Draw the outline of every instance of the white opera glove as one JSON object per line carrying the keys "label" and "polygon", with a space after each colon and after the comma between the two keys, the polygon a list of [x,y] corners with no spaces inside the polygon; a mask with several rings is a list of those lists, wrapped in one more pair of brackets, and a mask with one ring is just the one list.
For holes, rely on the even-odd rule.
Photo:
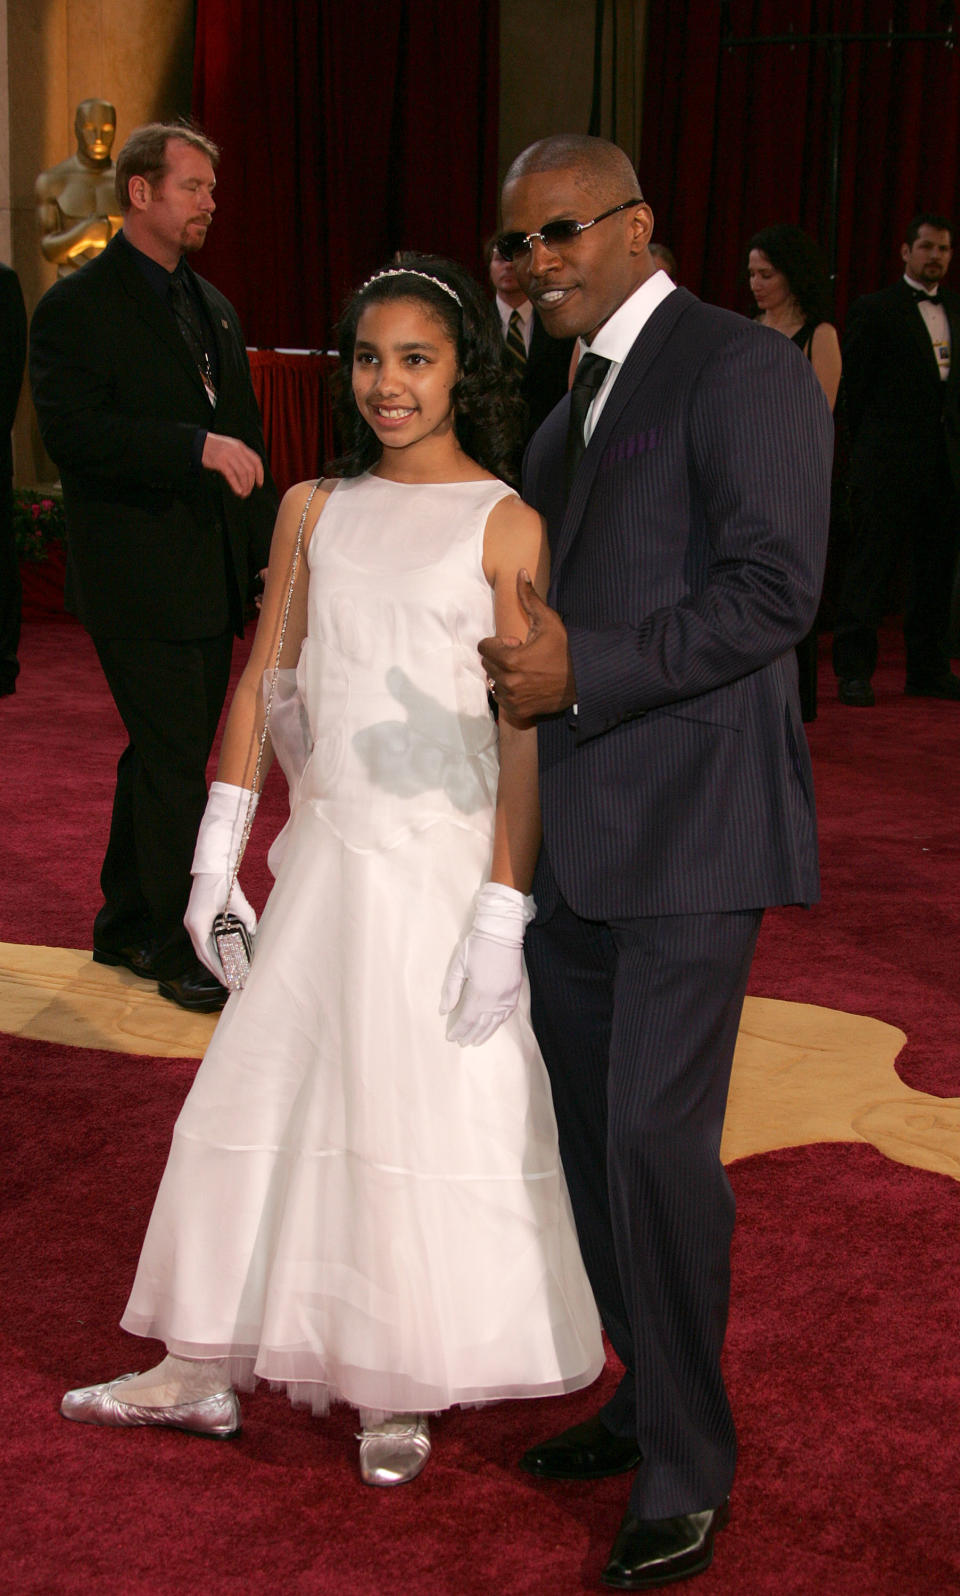
{"label": "white opera glove", "polygon": [[522,981],[522,949],[525,926],[535,917],[534,899],[502,884],[491,882],[483,886],[478,894],[472,927],[455,949],[443,986],[439,1013],[446,1016],[459,1006],[459,1013],[448,1029],[448,1039],[463,1045],[482,1045],[514,1011],[518,1003]]}
{"label": "white opera glove", "polygon": [[[234,865],[239,855],[248,808],[252,801],[251,820],[260,796],[251,790],[215,780],[211,786],[205,811],[200,826],[191,870],[194,880],[183,920],[198,958],[219,981],[224,975],[212,933],[213,919],[226,905]],[[252,938],[256,930],[257,916],[237,882],[230,896],[229,908],[245,925]]]}

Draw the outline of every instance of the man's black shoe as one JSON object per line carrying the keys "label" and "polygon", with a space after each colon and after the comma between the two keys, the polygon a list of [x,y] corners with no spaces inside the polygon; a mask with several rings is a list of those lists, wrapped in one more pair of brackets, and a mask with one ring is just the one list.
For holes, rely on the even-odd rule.
{"label": "man's black shoe", "polygon": [[918,696],[960,701],[960,677],[948,671],[943,677],[912,682],[908,680],[905,687],[905,695],[910,696]]}
{"label": "man's black shoe", "polygon": [[841,703],[853,707],[870,707],[874,705],[875,699],[874,691],[869,680],[857,678],[839,678],[838,683],[838,697]]}
{"label": "man's black shoe", "polygon": [[94,945],[92,955],[94,962],[113,967],[125,967],[141,979],[156,980],[156,972],[152,965],[153,950],[148,943],[112,948]]}
{"label": "man's black shoe", "polygon": [[657,1520],[639,1520],[627,1513],[612,1549],[610,1559],[601,1576],[603,1583],[618,1589],[641,1590],[659,1587],[700,1573],[707,1569],[712,1561],[715,1533],[727,1524],[729,1517],[729,1502],[717,1508],[692,1514]]}
{"label": "man's black shoe", "polygon": [[202,1013],[216,1012],[223,1007],[229,995],[228,990],[199,962],[182,975],[164,979],[158,981],[158,990],[161,995],[188,1011]]}
{"label": "man's black shoe", "polygon": [[546,1479],[596,1479],[625,1472],[637,1466],[641,1457],[635,1439],[616,1436],[595,1416],[528,1450],[520,1460],[520,1466],[528,1472]]}

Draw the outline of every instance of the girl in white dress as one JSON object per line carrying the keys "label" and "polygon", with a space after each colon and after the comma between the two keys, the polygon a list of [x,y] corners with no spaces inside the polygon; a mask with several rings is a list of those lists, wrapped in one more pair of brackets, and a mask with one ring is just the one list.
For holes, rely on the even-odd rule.
{"label": "girl in white dress", "polygon": [[[529,570],[544,590],[546,557],[541,521],[497,475],[508,467],[514,409],[495,321],[472,278],[451,263],[417,255],[376,275],[351,300],[340,327],[346,450],[337,478],[291,488],[280,507],[258,633],[228,716],[220,764],[198,840],[187,925],[201,959],[221,975],[210,925],[225,903],[253,793],[265,689],[282,641],[284,715],[269,722],[279,749],[281,718],[301,741],[300,758],[286,759],[292,815],[269,855],[276,881],[260,923],[236,886],[228,904],[257,936],[247,984],[231,996],[180,1116],[122,1325],[165,1341],[168,1356],[154,1370],[67,1393],[60,1411],[84,1423],[166,1425],[210,1435],[235,1434],[241,1420],[235,1391],[262,1376],[320,1414],[337,1398],[361,1411],[361,1477],[382,1486],[415,1478],[430,1455],[428,1415],[458,1404],[568,1392],[592,1382],[604,1363],[598,1321],[573,1230],[544,1068],[531,1031],[521,949],[539,837],[535,728],[492,719],[476,644],[483,635],[524,635],[516,577]],[[284,623],[300,523],[302,552]]]}

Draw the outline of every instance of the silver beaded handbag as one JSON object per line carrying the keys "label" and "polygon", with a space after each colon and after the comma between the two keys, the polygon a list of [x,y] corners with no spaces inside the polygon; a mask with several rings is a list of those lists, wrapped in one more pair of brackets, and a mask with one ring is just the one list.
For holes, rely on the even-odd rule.
{"label": "silver beaded handbag", "polygon": [[238,852],[232,871],[226,900],[223,908],[214,918],[212,930],[226,985],[231,991],[243,989],[248,975],[253,951],[251,936],[244,922],[229,910],[230,902],[252,828],[255,796],[259,791],[260,777],[271,712],[275,696],[290,608],[299,567],[305,523],[309,507],[322,479],[318,479],[312,487],[304,505],[299,524],[275,657],[265,709],[253,779]]}

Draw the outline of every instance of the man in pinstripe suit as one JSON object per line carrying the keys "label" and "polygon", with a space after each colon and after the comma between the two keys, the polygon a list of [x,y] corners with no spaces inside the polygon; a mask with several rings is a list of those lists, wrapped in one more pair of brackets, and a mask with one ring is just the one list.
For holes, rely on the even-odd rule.
{"label": "man in pinstripe suit", "polygon": [[620,1589],[666,1584],[707,1568],[733,1479],[736,1436],[721,1374],[734,1201],[718,1156],[731,1061],[755,941],[765,905],[815,900],[819,889],[810,763],[800,717],[793,649],[816,613],[826,544],[832,443],[829,410],[807,364],[790,342],[674,287],[648,255],[653,220],[627,156],[602,140],[568,135],[540,141],[518,156],[505,179],[501,245],[551,335],[582,337],[577,382],[530,442],[524,469],[524,496],[546,516],[553,562],[548,605],[520,578],[531,628],[525,641],[485,639],[480,650],[503,713],[539,720],[543,847],[534,889],[539,915],[526,940],[536,1028],[552,1079],[564,1162],[585,1258],[608,1334],[626,1370],[620,1386],[596,1418],[532,1449],[523,1466],[545,1478],[588,1478],[635,1469],[628,1510],[602,1578]]}

